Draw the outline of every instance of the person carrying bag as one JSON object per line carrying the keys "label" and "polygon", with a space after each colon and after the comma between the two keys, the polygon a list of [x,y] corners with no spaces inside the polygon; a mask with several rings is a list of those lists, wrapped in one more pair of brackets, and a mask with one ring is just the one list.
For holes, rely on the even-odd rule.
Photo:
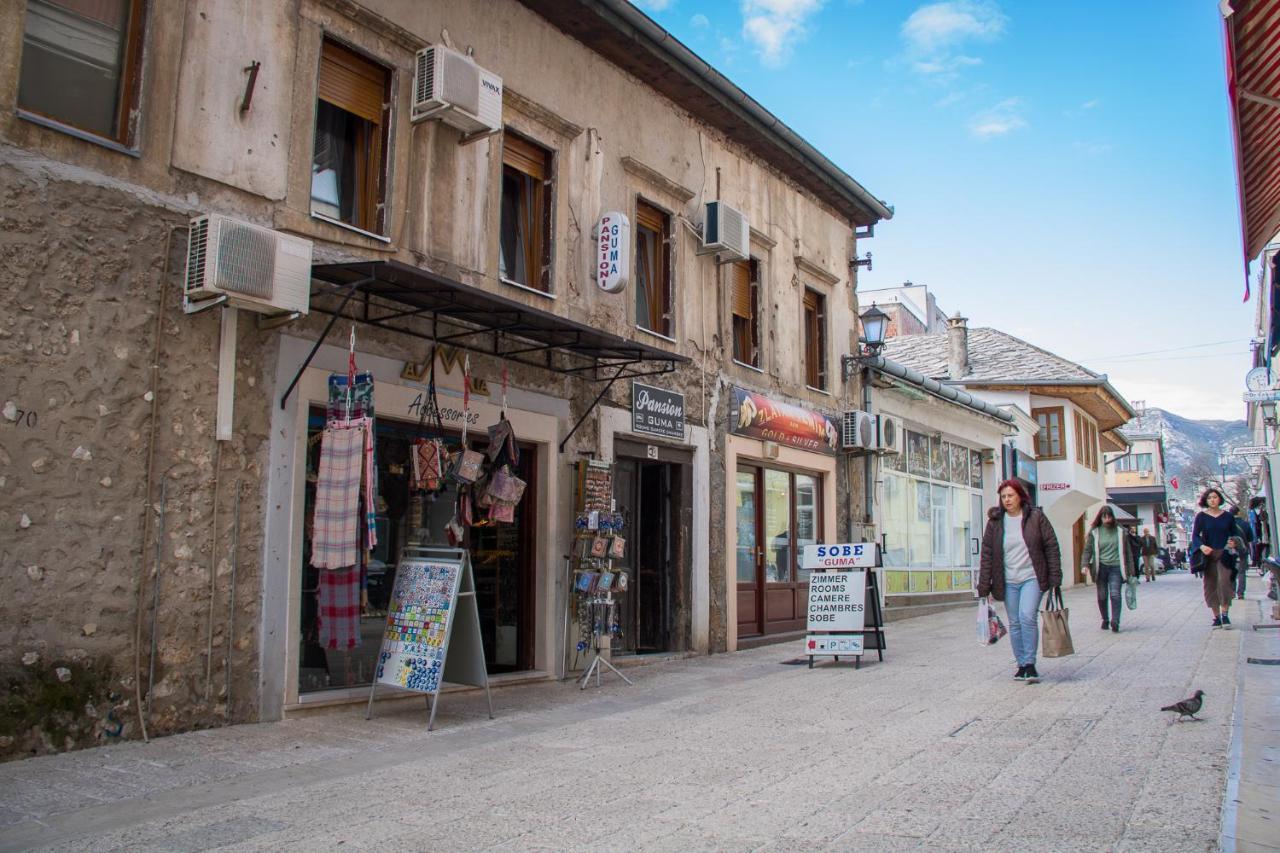
{"label": "person carrying bag", "polygon": [[1018,667],[1013,678],[1028,683],[1037,683],[1040,678],[1035,665],[1039,637],[1038,608],[1043,593],[1061,585],[1062,579],[1060,547],[1052,526],[1041,510],[1031,504],[1027,490],[1020,480],[1013,478],[1002,482],[997,491],[1001,505],[990,509],[981,545],[977,590],[979,597],[990,597],[1005,602],[1009,626],[1010,643]]}

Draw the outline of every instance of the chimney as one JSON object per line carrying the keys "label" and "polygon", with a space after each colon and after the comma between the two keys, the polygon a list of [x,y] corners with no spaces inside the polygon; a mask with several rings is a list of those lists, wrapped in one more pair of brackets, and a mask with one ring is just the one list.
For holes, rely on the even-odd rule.
{"label": "chimney", "polygon": [[962,317],[958,312],[948,320],[948,377],[953,380],[961,379],[969,373],[968,338],[967,319]]}

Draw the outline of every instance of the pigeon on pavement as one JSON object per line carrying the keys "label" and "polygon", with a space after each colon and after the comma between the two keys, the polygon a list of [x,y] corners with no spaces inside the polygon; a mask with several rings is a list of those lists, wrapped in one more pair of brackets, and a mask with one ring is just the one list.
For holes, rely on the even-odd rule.
{"label": "pigeon on pavement", "polygon": [[1188,716],[1192,719],[1197,719],[1196,715],[1202,708],[1204,692],[1201,690],[1196,690],[1193,696],[1171,705],[1161,708],[1162,711],[1173,711],[1179,714],[1179,721]]}

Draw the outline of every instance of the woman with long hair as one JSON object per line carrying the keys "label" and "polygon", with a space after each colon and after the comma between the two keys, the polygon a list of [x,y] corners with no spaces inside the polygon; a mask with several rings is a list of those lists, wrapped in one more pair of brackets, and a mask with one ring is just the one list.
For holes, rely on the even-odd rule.
{"label": "woman with long hair", "polygon": [[1093,521],[1082,553],[1083,567],[1094,577],[1097,590],[1097,601],[1102,620],[1101,629],[1118,633],[1122,609],[1121,595],[1124,582],[1136,574],[1134,553],[1128,537],[1117,522],[1115,509],[1106,503],[1098,512]]}
{"label": "woman with long hair", "polygon": [[1013,678],[1035,684],[1040,678],[1035,666],[1038,647],[1038,610],[1042,594],[1062,584],[1060,548],[1051,524],[1040,509],[1031,505],[1028,493],[1020,480],[1013,478],[1001,483],[998,489],[1000,506],[990,509],[981,547],[978,595],[1005,602],[1012,648],[1018,668]]}
{"label": "woman with long hair", "polygon": [[1204,599],[1213,616],[1212,628],[1230,627],[1228,611],[1234,594],[1231,571],[1234,561],[1233,556],[1227,549],[1228,539],[1235,534],[1235,520],[1233,515],[1224,509],[1225,499],[1221,491],[1211,487],[1200,496],[1199,504],[1202,508],[1193,521],[1191,558],[1193,570],[1198,569],[1202,578]]}

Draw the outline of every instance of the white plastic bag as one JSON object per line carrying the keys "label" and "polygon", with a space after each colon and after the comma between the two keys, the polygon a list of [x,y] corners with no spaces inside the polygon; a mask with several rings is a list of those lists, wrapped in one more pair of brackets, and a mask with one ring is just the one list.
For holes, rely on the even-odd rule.
{"label": "white plastic bag", "polygon": [[976,629],[977,640],[981,646],[985,646],[990,644],[988,618],[989,620],[989,599],[986,597],[981,597],[978,601]]}

